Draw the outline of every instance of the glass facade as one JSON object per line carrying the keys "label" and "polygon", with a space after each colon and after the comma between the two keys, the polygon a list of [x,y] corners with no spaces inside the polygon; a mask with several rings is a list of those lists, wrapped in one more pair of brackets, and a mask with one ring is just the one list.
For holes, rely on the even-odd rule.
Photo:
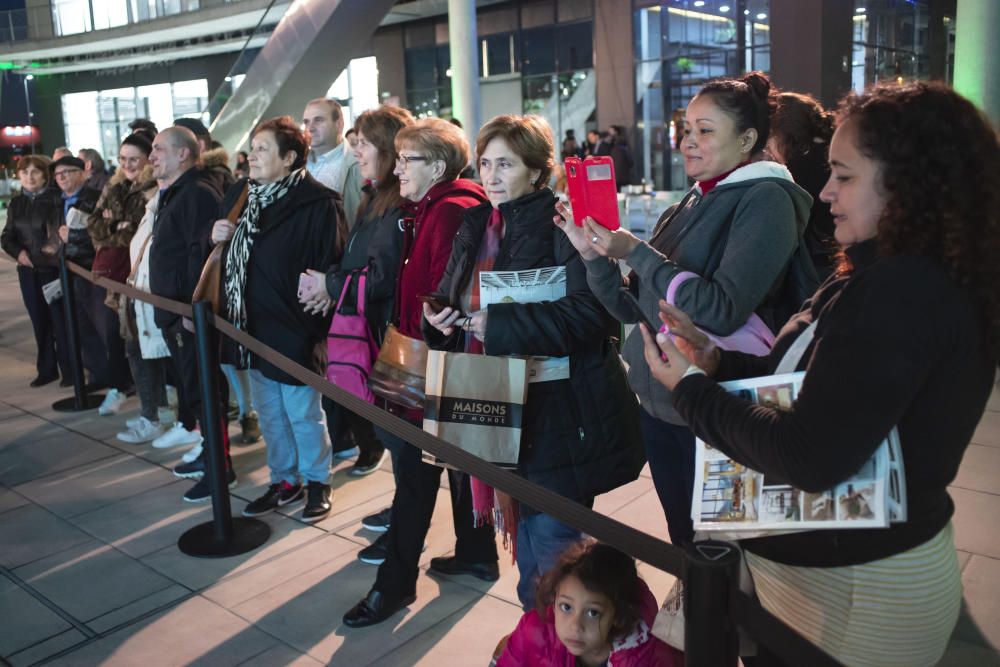
{"label": "glass facade", "polygon": [[[930,0],[856,0],[853,24],[852,87],[860,93],[865,86],[884,81],[900,82],[932,78],[931,65],[931,32],[938,27],[932,24]],[[944,54],[944,80],[949,83],[953,81],[955,40],[955,16],[946,14],[941,17],[942,23]]]}
{"label": "glass facade", "polygon": [[[551,125],[558,146],[566,129],[575,129],[578,139],[595,123],[596,99],[593,70],[593,3],[589,0],[523,0],[505,6],[481,9],[477,15],[479,42],[479,70],[483,103],[482,114],[484,119],[500,113],[516,112],[542,114]],[[408,23],[404,34],[406,77],[408,107],[419,117],[451,117],[450,59],[446,19]],[[497,94],[491,94],[495,83]]]}
{"label": "glass facade", "polygon": [[130,133],[128,123],[137,118],[149,118],[160,128],[171,126],[176,118],[184,116],[198,117],[207,122],[204,115],[208,102],[207,80],[200,79],[144,86],[66,94],[61,96],[66,144],[74,153],[83,148],[96,148],[107,159],[116,157],[121,140]]}
{"label": "glass facade", "polygon": [[53,27],[56,37],[110,28],[200,9],[200,0],[51,0]]}
{"label": "glass facade", "polygon": [[633,24],[636,88],[636,120],[638,139],[635,152],[638,180],[644,179],[658,189],[684,189],[688,183],[678,149],[682,126],[683,110],[694,93],[707,81],[715,77],[739,75],[740,69],[770,71],[769,0],[698,0],[681,3],[653,3],[636,0],[634,4]]}

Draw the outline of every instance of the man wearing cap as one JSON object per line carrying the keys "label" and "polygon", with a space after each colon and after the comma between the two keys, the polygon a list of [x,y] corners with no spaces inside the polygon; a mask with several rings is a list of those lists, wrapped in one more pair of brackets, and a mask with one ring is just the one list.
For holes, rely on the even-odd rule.
{"label": "man wearing cap", "polygon": [[[94,210],[101,192],[85,186],[85,163],[70,154],[59,158],[50,165],[50,172],[61,194],[62,206],[59,235],[63,242],[66,259],[75,263],[86,269],[91,270],[96,252],[87,229],[87,220]],[[92,283],[80,277],[74,277],[73,286],[84,367],[89,371],[91,388],[105,387],[108,381],[108,361],[107,350],[99,334],[99,323],[105,309],[103,292]]]}
{"label": "man wearing cap", "polygon": [[310,149],[307,161],[307,171],[324,185],[340,194],[342,198],[345,215],[349,227],[353,227],[361,196],[361,182],[359,166],[350,145],[343,140],[344,120],[342,107],[335,99],[317,98],[308,103],[303,113],[303,125],[310,137]]}
{"label": "man wearing cap", "polygon": [[[149,258],[149,286],[153,294],[189,304],[209,251],[209,234],[216,219],[222,194],[214,179],[198,168],[200,152],[196,136],[187,128],[175,126],[161,131],[154,140],[150,161],[161,189],[155,214],[151,238],[147,251]],[[178,380],[178,421],[173,428],[153,441],[153,448],[166,448],[184,445],[199,446],[203,439],[196,425],[202,414],[194,336],[184,325],[179,315],[157,308],[154,313],[154,322],[163,332]],[[204,474],[204,453],[193,462],[179,465],[174,471],[177,476],[201,480],[183,496],[187,502],[204,502],[210,498],[210,490]],[[236,479],[228,457],[228,438],[224,429],[223,440],[226,448],[227,474],[230,485],[235,485]],[[224,381],[219,388],[227,394]],[[225,404],[220,397],[220,407]]]}
{"label": "man wearing cap", "polygon": [[195,136],[199,145],[200,157],[199,164],[209,177],[216,183],[217,188],[224,195],[236,180],[228,165],[229,157],[224,147],[220,146],[213,148],[214,143],[209,131],[199,119],[183,117],[175,120],[174,126],[188,128]]}

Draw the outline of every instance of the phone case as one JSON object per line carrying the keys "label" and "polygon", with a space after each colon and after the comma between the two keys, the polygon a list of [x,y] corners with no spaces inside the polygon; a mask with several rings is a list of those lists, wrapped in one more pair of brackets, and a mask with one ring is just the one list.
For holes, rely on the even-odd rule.
{"label": "phone case", "polygon": [[620,226],[616,183],[612,158],[608,156],[592,156],[582,160],[575,157],[566,158],[564,166],[566,173],[569,197],[575,225],[581,226],[584,218],[589,216],[602,226],[610,230],[617,230]]}

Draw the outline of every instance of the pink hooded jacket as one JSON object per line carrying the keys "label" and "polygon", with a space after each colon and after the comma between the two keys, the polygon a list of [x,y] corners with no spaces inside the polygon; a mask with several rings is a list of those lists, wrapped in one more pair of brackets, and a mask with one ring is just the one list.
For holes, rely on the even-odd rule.
{"label": "pink hooded jacket", "polygon": [[[503,653],[497,662],[497,667],[575,667],[576,659],[561,642],[556,633],[553,612],[550,607],[543,620],[536,609],[524,614],[510,637]],[[610,667],[683,667],[683,654],[652,635],[650,631],[658,609],[655,598],[645,583],[640,578],[641,598],[641,620],[631,633],[614,642],[609,659]]]}

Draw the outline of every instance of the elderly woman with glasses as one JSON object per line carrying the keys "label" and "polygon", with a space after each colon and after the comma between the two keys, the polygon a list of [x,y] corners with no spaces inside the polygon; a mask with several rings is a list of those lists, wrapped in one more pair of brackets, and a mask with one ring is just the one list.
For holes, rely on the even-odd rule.
{"label": "elderly woman with glasses", "polygon": [[[461,129],[442,119],[428,118],[402,129],[396,135],[396,171],[401,196],[416,204],[415,216],[408,223],[407,236],[412,236],[402,260],[396,296],[397,326],[402,335],[422,340],[422,305],[419,297],[435,292],[450,258],[455,235],[462,224],[465,210],[488,201],[481,186],[458,176],[469,162],[470,148]],[[441,468],[423,462],[421,450],[386,433],[379,433],[385,446],[396,450],[397,486],[390,514],[388,536],[380,553],[362,555],[366,563],[381,563],[376,580],[368,595],[344,615],[344,624],[352,628],[377,624],[414,600],[419,560],[439,489]],[[449,470],[451,498],[456,539],[455,558],[470,566],[465,572],[489,581],[498,579],[497,553],[492,527],[474,525],[468,476]],[[423,417],[419,412],[399,410],[390,404],[388,409],[419,425]]]}
{"label": "elderly woman with glasses", "polygon": [[43,286],[59,279],[57,261],[53,254],[44,251],[60,224],[60,212],[62,205],[55,191],[47,187],[50,161],[46,156],[27,155],[17,163],[17,175],[21,184],[21,193],[11,199],[0,242],[4,251],[17,261],[17,272],[23,300],[31,321],[37,346],[36,363],[37,376],[31,381],[30,386],[39,387],[58,379],[61,371],[64,382],[68,383],[70,379],[69,359],[61,300],[47,305],[43,293]]}
{"label": "elderly woman with glasses", "polygon": [[[309,138],[289,116],[264,121],[253,130],[249,160],[250,178],[231,187],[220,209],[229,213],[247,188],[247,196],[235,225],[224,218],[216,221],[211,234],[212,243],[230,242],[223,256],[224,316],[238,328],[302,366],[323,374],[326,370],[317,366],[313,352],[318,343],[325,344],[331,316],[306,313],[297,303],[299,281],[307,270],[329,267],[339,256],[347,230],[339,195],[317,182],[305,169]],[[251,501],[243,511],[246,516],[261,515],[306,498],[301,520],[315,522],[327,517],[331,508],[330,472],[332,452],[319,393],[269,362],[234,344],[224,350],[224,361],[248,369],[266,444],[271,483],[263,495]]]}

